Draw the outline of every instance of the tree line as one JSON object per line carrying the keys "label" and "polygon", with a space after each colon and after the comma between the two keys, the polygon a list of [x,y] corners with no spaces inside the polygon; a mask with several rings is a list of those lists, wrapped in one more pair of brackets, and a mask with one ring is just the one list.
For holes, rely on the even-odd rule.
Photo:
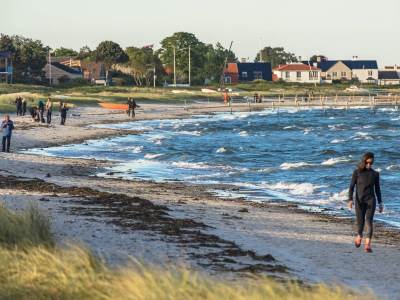
{"label": "tree line", "polygon": [[[161,47],[157,50],[153,49],[152,45],[143,47],[130,46],[123,49],[119,44],[112,41],[103,41],[94,49],[84,45],[79,51],[62,47],[55,49],[46,46],[39,40],[35,40],[16,35],[12,36],[0,34],[0,51],[11,51],[14,70],[14,82],[35,82],[40,83],[44,78],[43,69],[47,62],[49,50],[52,57],[69,57],[89,61],[103,62],[107,73],[118,73],[118,66],[122,66],[125,71],[133,80],[133,84],[140,86],[148,86],[152,84],[153,77],[155,74],[159,85],[165,82],[172,82],[173,78],[174,59],[175,55],[175,70],[178,83],[187,83],[189,79],[189,54],[190,56],[191,82],[195,84],[203,84],[207,80],[211,82],[218,82],[224,65],[225,59],[229,62],[237,62],[238,59],[233,51],[226,48],[220,43],[213,44],[201,42],[194,34],[185,32],[178,32],[163,39],[160,43]],[[283,47],[265,47],[256,54],[254,61],[270,61],[273,67],[280,64],[296,61],[296,56],[292,53],[285,51]]]}

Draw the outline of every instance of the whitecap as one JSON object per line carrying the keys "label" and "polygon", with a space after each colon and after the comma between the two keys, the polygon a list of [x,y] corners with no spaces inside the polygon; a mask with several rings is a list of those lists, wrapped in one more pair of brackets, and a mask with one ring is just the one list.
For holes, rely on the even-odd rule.
{"label": "whitecap", "polygon": [[248,135],[247,131],[241,131],[239,134],[239,136],[246,137],[244,136],[248,136]]}
{"label": "whitecap", "polygon": [[177,133],[184,135],[200,136],[201,136],[201,132],[199,131],[181,131]]}
{"label": "whitecap", "polygon": [[135,146],[133,147],[132,148],[132,152],[135,153],[141,153],[143,149],[143,146]]}
{"label": "whitecap", "polygon": [[306,162],[297,162],[295,163],[283,163],[280,165],[280,169],[284,170],[295,169],[305,167],[309,167],[314,165]]}
{"label": "whitecap", "polygon": [[346,142],[346,140],[342,139],[335,139],[330,142],[332,144],[337,144]]}
{"label": "whitecap", "polygon": [[386,170],[400,170],[400,165],[388,165],[390,166],[386,167]]}
{"label": "whitecap", "polygon": [[321,188],[324,186],[317,186],[310,183],[297,183],[277,182],[279,183],[269,184],[263,184],[264,187],[274,190],[284,190],[289,192],[290,194],[300,196],[309,196],[315,193],[316,190]]}
{"label": "whitecap", "polygon": [[224,153],[228,151],[223,147],[222,147],[218,149],[217,148],[216,153]]}
{"label": "whitecap", "polygon": [[351,160],[347,157],[338,157],[336,158],[331,158],[322,162],[321,165],[328,166],[336,165],[336,164],[348,162]]}
{"label": "whitecap", "polygon": [[164,155],[162,154],[151,154],[149,153],[145,155],[144,158],[147,159],[153,159]]}

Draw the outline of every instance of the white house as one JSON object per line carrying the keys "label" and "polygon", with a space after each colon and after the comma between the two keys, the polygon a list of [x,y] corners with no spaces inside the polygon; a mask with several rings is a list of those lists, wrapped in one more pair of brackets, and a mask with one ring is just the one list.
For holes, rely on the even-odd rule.
{"label": "white house", "polygon": [[360,82],[365,83],[377,83],[379,78],[378,69],[378,65],[376,60],[354,60],[350,61],[343,61],[352,71],[352,77],[359,80]]}
{"label": "white house", "polygon": [[273,73],[276,81],[280,79],[287,82],[311,83],[320,83],[321,79],[321,70],[315,66],[302,64],[303,63],[296,63],[292,64],[280,65],[273,69]]}

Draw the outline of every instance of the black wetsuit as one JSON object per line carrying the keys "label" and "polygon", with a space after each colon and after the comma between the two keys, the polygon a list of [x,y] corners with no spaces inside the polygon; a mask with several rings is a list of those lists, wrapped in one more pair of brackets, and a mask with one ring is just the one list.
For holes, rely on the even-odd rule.
{"label": "black wetsuit", "polygon": [[366,169],[362,171],[356,169],[353,173],[351,182],[349,190],[349,199],[353,200],[354,189],[356,186],[356,193],[355,208],[357,220],[358,232],[359,235],[363,237],[363,233],[365,222],[367,226],[367,238],[371,238],[373,231],[373,219],[376,208],[376,200],[380,205],[382,202],[379,178],[379,172],[377,172],[372,169]]}

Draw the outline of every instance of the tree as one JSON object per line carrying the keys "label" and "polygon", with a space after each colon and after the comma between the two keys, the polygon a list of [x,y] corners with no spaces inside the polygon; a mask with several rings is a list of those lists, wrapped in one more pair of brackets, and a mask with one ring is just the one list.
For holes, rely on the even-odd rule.
{"label": "tree", "polygon": [[310,59],[310,63],[313,63],[326,61],[329,59],[326,56],[322,55],[313,55]]}
{"label": "tree", "polygon": [[119,44],[116,43],[111,41],[102,41],[97,47],[95,51],[96,61],[100,61],[103,62],[106,68],[106,79],[108,82],[108,77],[109,71],[111,68],[113,64],[123,63],[127,61],[128,59],[127,55],[126,54]]}
{"label": "tree", "polygon": [[40,80],[43,75],[43,69],[47,61],[47,55],[49,48],[44,46],[41,41],[25,38],[21,36],[14,36],[0,35],[0,51],[10,51],[12,54],[12,60],[14,69],[13,76],[14,80],[18,82],[19,81],[31,80],[34,78]]}
{"label": "tree", "polygon": [[238,61],[235,54],[222,46],[218,41],[214,48],[212,44],[207,45],[208,49],[206,56],[206,62],[204,68],[204,74],[205,78],[209,79],[209,80],[217,82],[218,81],[225,66],[224,67],[225,59],[229,63]]}
{"label": "tree", "polygon": [[150,86],[154,75],[154,69],[158,78],[163,72],[163,67],[161,62],[157,55],[154,52],[152,48],[145,48],[129,47],[125,49],[129,59],[127,64],[130,68],[135,81],[136,85],[143,86],[143,85]]}
{"label": "tree", "polygon": [[56,57],[76,57],[78,56],[78,52],[72,49],[64,48],[65,47],[61,47],[55,50],[54,49],[53,55]]}
{"label": "tree", "polygon": [[298,62],[297,58],[294,53],[286,52],[283,47],[275,47],[273,48],[268,46],[268,47],[263,48],[260,52],[261,52],[261,57],[262,59],[260,61],[260,53],[257,53],[257,55],[255,59],[256,62],[262,61],[266,61],[271,62],[272,67],[275,67],[281,64],[286,64],[292,62]]}
{"label": "tree", "polygon": [[80,48],[79,52],[77,56],[78,59],[84,60],[95,61],[96,59],[95,51],[93,51],[87,46],[83,46],[85,47]]}
{"label": "tree", "polygon": [[188,82],[189,68],[189,48],[190,46],[191,66],[191,75],[192,81],[198,83],[202,81],[202,73],[206,58],[207,48],[205,44],[198,40],[194,34],[185,32],[177,32],[161,41],[162,48],[159,51],[160,58],[165,67],[173,70],[173,53],[175,47],[176,59],[176,76],[178,81]]}

